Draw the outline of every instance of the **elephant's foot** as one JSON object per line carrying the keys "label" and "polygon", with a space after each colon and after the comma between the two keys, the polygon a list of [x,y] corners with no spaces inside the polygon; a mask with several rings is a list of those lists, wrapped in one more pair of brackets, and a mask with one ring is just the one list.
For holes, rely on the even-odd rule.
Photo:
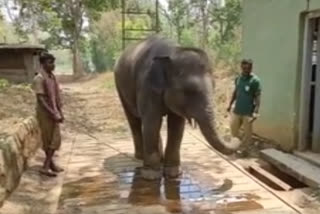
{"label": "elephant's foot", "polygon": [[137,160],[141,160],[142,162],[143,158],[143,153],[135,152],[134,156]]}
{"label": "elephant's foot", "polygon": [[236,150],[231,149],[226,147],[224,147],[217,149],[217,150],[224,155],[226,155],[230,156],[234,154],[235,152],[236,154]]}
{"label": "elephant's foot", "polygon": [[177,166],[173,167],[164,167],[164,175],[165,177],[170,179],[171,178],[177,178],[181,176],[182,175],[182,171],[180,167],[181,166]]}
{"label": "elephant's foot", "polygon": [[159,170],[149,169],[151,168],[145,168],[145,167],[141,169],[141,174],[142,178],[146,179],[147,180],[153,180],[160,179],[162,176],[160,168]]}

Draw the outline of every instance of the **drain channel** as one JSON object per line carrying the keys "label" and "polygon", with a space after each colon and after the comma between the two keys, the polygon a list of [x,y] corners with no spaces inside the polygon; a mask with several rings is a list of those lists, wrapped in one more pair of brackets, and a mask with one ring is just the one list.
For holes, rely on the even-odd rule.
{"label": "drain channel", "polygon": [[247,171],[252,175],[271,188],[278,191],[290,191],[294,189],[298,189],[307,187],[308,186],[299,181],[295,178],[281,171],[272,165],[266,162],[261,162],[250,166],[246,168],[246,172]]}

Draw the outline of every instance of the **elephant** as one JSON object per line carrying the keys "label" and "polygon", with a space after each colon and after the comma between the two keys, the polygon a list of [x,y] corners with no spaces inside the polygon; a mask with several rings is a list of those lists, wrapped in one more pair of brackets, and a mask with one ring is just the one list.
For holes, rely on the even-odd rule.
{"label": "elephant", "polygon": [[[195,121],[206,140],[214,149],[229,156],[237,150],[224,144],[218,135],[215,128],[213,104],[213,85],[211,64],[208,56],[205,51],[198,48],[190,47],[183,47],[170,40],[158,35],[152,35],[144,40],[127,47],[117,60],[114,69],[114,76],[116,89],[130,128],[134,142],[135,158],[139,159],[143,161],[142,177],[146,179],[156,179],[161,177],[163,172],[165,177],[172,178],[176,178],[181,175],[180,158],[180,149],[185,127],[186,121]],[[164,153],[160,134],[163,118],[167,117],[167,143]]]}

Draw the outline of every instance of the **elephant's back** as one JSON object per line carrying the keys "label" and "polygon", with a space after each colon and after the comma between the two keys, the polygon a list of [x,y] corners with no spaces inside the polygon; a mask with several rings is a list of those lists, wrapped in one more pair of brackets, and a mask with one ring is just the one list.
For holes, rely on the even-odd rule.
{"label": "elephant's back", "polygon": [[146,40],[130,46],[124,50],[116,64],[115,68],[115,72],[120,73],[124,72],[125,73],[131,73],[129,72],[137,73],[144,72],[146,68],[150,66],[155,56],[161,56],[170,55],[175,44],[171,41],[157,35],[148,37]]}
{"label": "elephant's back", "polygon": [[170,56],[171,53],[174,46],[174,43],[171,41],[166,39],[159,36],[153,36],[138,45],[137,46],[134,51],[132,56],[133,58],[133,64],[132,64],[134,72],[138,72],[136,73],[143,72],[147,72],[151,66],[153,61],[153,58],[157,56]]}

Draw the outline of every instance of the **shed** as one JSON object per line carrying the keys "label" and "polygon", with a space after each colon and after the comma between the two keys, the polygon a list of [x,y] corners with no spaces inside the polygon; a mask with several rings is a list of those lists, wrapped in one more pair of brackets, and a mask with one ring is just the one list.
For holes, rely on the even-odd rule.
{"label": "shed", "polygon": [[0,44],[0,78],[6,79],[11,82],[16,83],[22,83],[31,82],[36,72],[39,68],[40,64],[39,63],[39,53],[45,50],[44,46],[38,45],[16,44]]}
{"label": "shed", "polygon": [[320,152],[320,33],[320,0],[243,0],[243,37],[242,49],[244,58],[252,58],[254,62],[254,71],[261,79],[263,88],[260,118],[255,125],[255,132],[262,136],[273,140],[279,144],[282,148],[288,151],[301,150],[310,150],[314,152]]}

